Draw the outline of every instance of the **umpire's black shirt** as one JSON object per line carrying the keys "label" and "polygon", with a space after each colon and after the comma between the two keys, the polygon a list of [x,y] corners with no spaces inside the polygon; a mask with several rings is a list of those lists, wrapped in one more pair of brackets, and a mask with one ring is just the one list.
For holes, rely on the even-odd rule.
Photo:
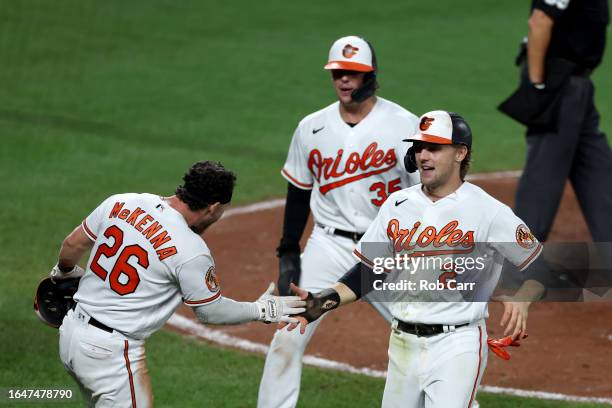
{"label": "umpire's black shirt", "polygon": [[539,9],[555,20],[550,44],[547,53],[547,57],[559,57],[573,61],[581,68],[594,69],[601,62],[605,48],[606,30],[609,20],[608,0],[532,0],[532,9]]}

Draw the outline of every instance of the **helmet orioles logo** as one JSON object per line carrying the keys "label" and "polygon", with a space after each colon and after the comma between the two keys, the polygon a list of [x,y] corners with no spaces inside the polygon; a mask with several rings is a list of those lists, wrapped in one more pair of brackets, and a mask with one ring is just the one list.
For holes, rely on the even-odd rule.
{"label": "helmet orioles logo", "polygon": [[537,240],[526,225],[521,224],[517,227],[516,234],[516,240],[519,245],[524,248],[529,249],[533,248],[537,244]]}
{"label": "helmet orioles logo", "polygon": [[215,269],[214,266],[211,266],[206,273],[205,277],[205,281],[206,285],[211,292],[216,292],[220,290],[220,286],[217,278],[215,273]]}
{"label": "helmet orioles logo", "polygon": [[343,48],[342,55],[346,58],[351,58],[355,55],[356,55],[359,48],[353,46],[349,44],[348,44]]}
{"label": "helmet orioles logo", "polygon": [[421,131],[425,131],[428,130],[431,125],[435,119],[436,118],[432,118],[424,116],[421,120],[420,123],[419,127]]}

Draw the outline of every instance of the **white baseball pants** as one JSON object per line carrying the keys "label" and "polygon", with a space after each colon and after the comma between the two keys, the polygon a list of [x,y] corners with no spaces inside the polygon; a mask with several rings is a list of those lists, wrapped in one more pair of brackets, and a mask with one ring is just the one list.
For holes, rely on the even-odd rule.
{"label": "white baseball pants", "polygon": [[122,335],[116,331],[110,333],[88,324],[90,316],[78,305],[75,310],[70,310],[64,319],[60,329],[60,338],[59,343],[60,357],[66,369],[79,385],[85,401],[90,407],[124,407],[143,408],[153,406],[153,398],[149,376],[145,361],[144,341],[132,339]]}
{"label": "white baseball pants", "polygon": [[[291,408],[296,406],[298,400],[300,388],[302,367],[302,360],[305,348],[321,321],[321,318],[307,326],[305,335],[301,335],[298,329],[289,332],[285,329],[276,331],[273,338],[267,355],[259,390],[258,403],[258,408]],[[301,257],[301,265],[302,271],[299,286],[309,291],[314,292],[330,287],[358,261],[352,253],[356,244],[350,239],[331,234],[319,226],[315,226]],[[391,321],[391,315],[385,303],[369,302],[387,321]]]}
{"label": "white baseball pants", "polygon": [[383,408],[473,408],[477,406],[474,401],[477,389],[485,370],[488,352],[486,326],[484,321],[459,328],[454,332],[444,333],[429,337],[419,337],[396,330],[392,330],[389,346],[389,363],[382,405]]}

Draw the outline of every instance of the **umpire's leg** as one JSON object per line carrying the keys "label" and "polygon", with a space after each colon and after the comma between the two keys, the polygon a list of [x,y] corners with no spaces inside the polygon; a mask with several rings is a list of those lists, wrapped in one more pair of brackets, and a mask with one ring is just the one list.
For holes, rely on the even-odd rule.
{"label": "umpire's leg", "polygon": [[599,129],[599,115],[594,104],[594,89],[591,81],[587,77],[582,78],[583,85],[589,92],[589,103],[572,168],[570,178],[594,241],[599,242],[612,242],[612,182],[610,178],[612,174],[612,153],[606,137]]}
{"label": "umpire's leg", "polygon": [[578,145],[584,117],[587,111],[588,103],[588,91],[579,77],[572,76],[563,92],[556,132],[544,132],[534,129],[528,129],[527,140],[527,157],[525,167],[518,186],[515,203],[515,212],[529,227],[536,237],[541,241],[545,241],[551,229],[563,193],[565,182],[569,175],[575,153]]}

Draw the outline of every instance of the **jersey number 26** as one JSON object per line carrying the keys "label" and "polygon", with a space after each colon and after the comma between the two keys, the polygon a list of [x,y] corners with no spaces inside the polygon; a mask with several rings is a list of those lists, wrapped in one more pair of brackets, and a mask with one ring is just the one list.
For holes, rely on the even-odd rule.
{"label": "jersey number 26", "polygon": [[[112,246],[105,244],[100,244],[91,262],[90,269],[105,282],[108,275],[111,289],[120,295],[126,295],[134,292],[140,283],[140,278],[135,267],[134,267],[127,262],[131,257],[135,257],[138,265],[146,269],[149,265],[148,252],[138,245],[128,245],[121,251],[109,275],[108,271],[103,268],[98,262],[102,254],[107,258],[111,258],[115,256],[123,244],[124,232],[116,226],[112,225],[105,230],[103,235],[108,239],[113,238],[113,242]],[[119,279],[123,273],[125,277],[122,284]]]}

